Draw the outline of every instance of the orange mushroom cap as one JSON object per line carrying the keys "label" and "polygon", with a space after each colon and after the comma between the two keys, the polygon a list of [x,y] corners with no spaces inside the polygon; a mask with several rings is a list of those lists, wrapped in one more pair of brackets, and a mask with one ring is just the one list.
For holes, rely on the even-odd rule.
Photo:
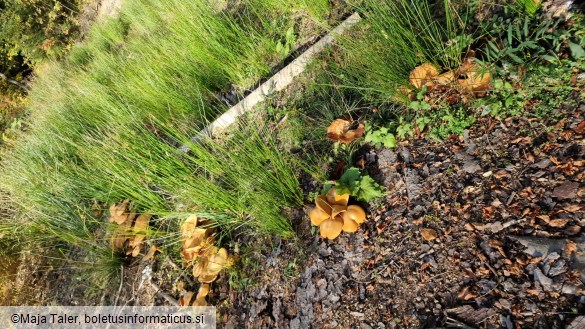
{"label": "orange mushroom cap", "polygon": [[343,213],[343,218],[355,221],[358,225],[364,222],[366,218],[366,214],[362,207],[361,207],[357,205],[352,205],[348,207],[347,208],[346,212]]}
{"label": "orange mushroom cap", "polygon": [[339,215],[338,217],[330,219],[325,220],[320,226],[320,234],[323,238],[327,238],[331,240],[335,239],[342,232],[343,224],[343,220]]}

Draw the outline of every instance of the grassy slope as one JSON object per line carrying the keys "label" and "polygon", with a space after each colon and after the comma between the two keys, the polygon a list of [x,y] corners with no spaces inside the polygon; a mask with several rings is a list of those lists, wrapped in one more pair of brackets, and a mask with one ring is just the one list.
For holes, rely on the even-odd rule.
{"label": "grassy slope", "polygon": [[[101,246],[91,238],[97,222],[88,206],[95,200],[107,204],[130,198],[139,210],[163,216],[180,212],[217,213],[218,223],[246,223],[265,231],[283,233],[290,230],[288,222],[279,211],[281,205],[291,202],[298,204],[299,196],[290,167],[272,144],[264,145],[261,135],[244,145],[235,144],[228,149],[216,144],[200,149],[200,153],[185,158],[175,150],[178,143],[226,108],[213,98],[217,92],[249,85],[270,72],[270,63],[276,63],[288,55],[277,51],[277,44],[284,41],[284,33],[292,26],[309,22],[316,27],[323,26],[328,9],[327,1],[248,1],[232,13],[209,5],[207,1],[180,1],[128,0],[118,19],[111,19],[95,25],[84,43],[73,49],[66,61],[40,65],[30,96],[31,130],[11,149],[2,165],[1,187],[18,211],[18,219],[25,225],[17,228],[12,222],[1,226],[6,232],[21,231],[26,237],[54,242],[54,238],[90,249],[101,250]],[[233,165],[223,172],[216,172],[225,159],[214,155],[214,151],[221,151]],[[242,155],[242,147],[246,147],[263,163],[253,163],[258,159]],[[274,167],[260,171],[264,162],[272,162]],[[218,180],[216,175],[226,175],[235,181]],[[267,200],[270,206],[262,207],[259,203]],[[239,170],[253,175],[238,175]]]}

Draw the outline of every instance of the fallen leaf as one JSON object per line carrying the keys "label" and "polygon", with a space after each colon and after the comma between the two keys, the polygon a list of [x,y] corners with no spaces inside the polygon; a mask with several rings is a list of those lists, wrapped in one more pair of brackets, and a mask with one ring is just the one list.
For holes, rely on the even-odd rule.
{"label": "fallen leaf", "polygon": [[563,227],[568,223],[568,219],[560,218],[556,219],[554,219],[549,221],[547,224],[552,227],[558,227],[556,228]]}
{"label": "fallen leaf", "polygon": [[563,249],[565,256],[570,257],[576,250],[577,249],[577,245],[574,241],[570,240],[566,240],[566,244],[564,250]]}
{"label": "fallen leaf", "polygon": [[562,208],[565,210],[569,212],[575,212],[581,209],[582,207],[581,205],[573,204],[569,204],[571,205],[566,205]]}
{"label": "fallen leaf", "polygon": [[577,133],[581,134],[585,133],[585,119],[578,124],[577,125],[574,129]]}
{"label": "fallen leaf", "polygon": [[458,294],[458,298],[462,299],[466,301],[477,297],[478,295],[477,293],[471,292],[468,286],[467,286]]}
{"label": "fallen leaf", "polygon": [[438,235],[436,231],[434,229],[424,228],[422,229],[421,230],[421,234],[423,238],[427,241],[430,241],[436,239]]}

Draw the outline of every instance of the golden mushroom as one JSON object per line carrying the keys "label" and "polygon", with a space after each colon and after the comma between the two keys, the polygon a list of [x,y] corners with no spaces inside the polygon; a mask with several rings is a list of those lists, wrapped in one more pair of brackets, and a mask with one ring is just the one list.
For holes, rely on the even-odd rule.
{"label": "golden mushroom", "polygon": [[355,121],[350,121],[343,119],[336,119],[328,126],[327,131],[327,137],[334,141],[338,141],[345,144],[348,144],[359,138],[363,136],[365,132],[365,126],[363,123],[359,123]]}
{"label": "golden mushroom", "polygon": [[358,226],[365,221],[366,215],[364,210],[359,206],[355,205],[347,206],[349,199],[349,194],[338,194],[336,189],[333,188],[325,195],[318,196],[315,201],[316,207],[310,211],[309,216],[312,224],[320,227],[320,234],[323,238],[334,239],[343,231],[349,233],[357,231]]}
{"label": "golden mushroom", "polygon": [[193,306],[206,306],[208,305],[205,297],[207,296],[210,290],[210,284],[206,283],[202,283],[200,287],[196,296],[196,298],[194,302],[193,301]]}
{"label": "golden mushroom", "polygon": [[226,248],[218,248],[214,246],[210,247],[205,249],[199,256],[198,260],[193,269],[193,275],[197,277],[200,282],[209,283],[214,281],[217,277],[220,271],[224,268],[228,266],[228,256]]}

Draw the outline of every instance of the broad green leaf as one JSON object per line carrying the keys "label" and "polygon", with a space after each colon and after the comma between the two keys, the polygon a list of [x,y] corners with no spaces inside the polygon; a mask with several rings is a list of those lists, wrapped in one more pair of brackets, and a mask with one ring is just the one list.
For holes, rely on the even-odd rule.
{"label": "broad green leaf", "polygon": [[575,59],[579,59],[580,58],[585,57],[585,50],[578,44],[571,42],[569,42],[569,46],[571,53],[571,54]]}
{"label": "broad green leaf", "polygon": [[379,197],[382,197],[386,194],[382,192],[380,185],[375,182],[370,176],[367,175],[362,177],[359,183],[359,190],[356,196],[357,196],[358,200],[369,202]]}

